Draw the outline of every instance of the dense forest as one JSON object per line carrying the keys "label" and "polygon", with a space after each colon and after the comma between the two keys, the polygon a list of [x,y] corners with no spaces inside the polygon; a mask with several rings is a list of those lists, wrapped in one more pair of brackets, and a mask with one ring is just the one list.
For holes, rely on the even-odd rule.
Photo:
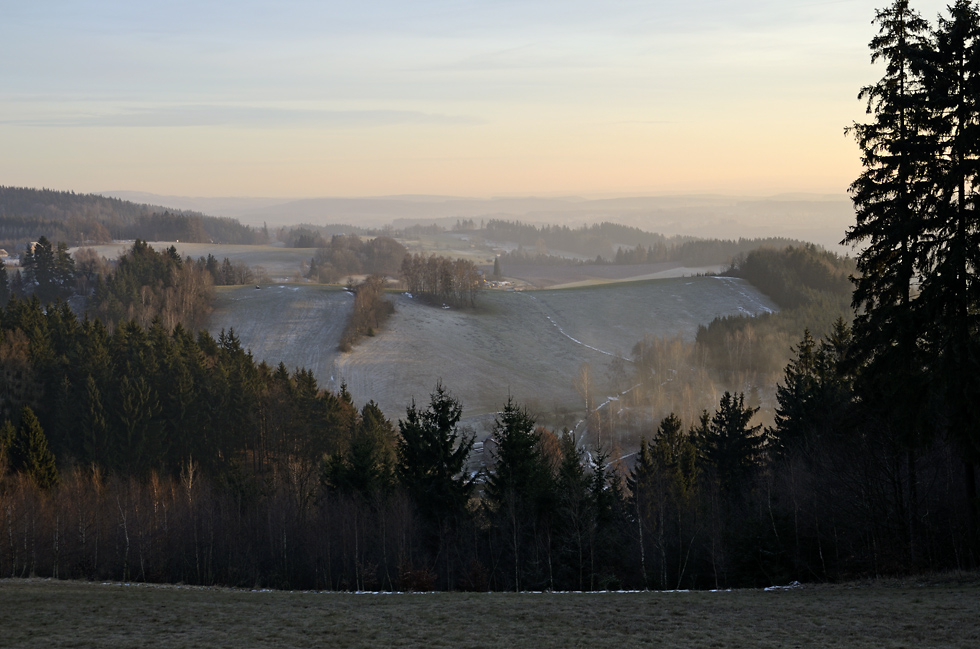
{"label": "dense forest", "polygon": [[197,213],[139,204],[100,195],[0,186],[0,245],[18,251],[42,235],[56,241],[64,241],[70,246],[141,238],[145,240],[253,244],[267,241],[266,234],[243,225],[234,219],[205,216]]}

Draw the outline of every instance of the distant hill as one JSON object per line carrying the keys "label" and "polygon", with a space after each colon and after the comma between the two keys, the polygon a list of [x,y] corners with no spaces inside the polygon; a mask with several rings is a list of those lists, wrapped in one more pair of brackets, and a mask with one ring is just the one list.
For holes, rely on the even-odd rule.
{"label": "distant hill", "polygon": [[852,202],[846,194],[788,194],[760,197],[702,194],[606,198],[558,197],[512,197],[478,198],[420,195],[369,197],[329,197],[300,199],[243,197],[209,198],[178,197],[117,191],[105,193],[124,199],[159,203],[237,218],[243,223],[277,225],[346,223],[363,228],[378,228],[389,223],[397,230],[416,225],[436,224],[451,229],[458,219],[491,220],[517,220],[527,224],[577,227],[606,221],[664,234],[727,239],[781,237],[813,242],[837,252],[845,252],[837,246],[855,217]]}
{"label": "distant hill", "polygon": [[210,242],[242,244],[265,242],[265,234],[260,230],[245,226],[233,218],[207,216],[201,213],[127,201],[93,194],[78,194],[68,191],[0,186],[0,247],[19,249],[43,235],[54,241],[63,241],[71,245],[105,243],[115,239],[178,240],[189,242]]}

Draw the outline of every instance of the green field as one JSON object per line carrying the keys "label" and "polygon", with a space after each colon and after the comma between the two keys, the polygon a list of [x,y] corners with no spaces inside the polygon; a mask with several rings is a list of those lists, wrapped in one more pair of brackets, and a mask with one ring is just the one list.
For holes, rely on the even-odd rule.
{"label": "green field", "polygon": [[0,647],[52,647],[381,647],[592,648],[669,647],[972,648],[980,646],[980,580],[975,574],[929,582],[888,581],[837,586],[812,586],[770,591],[525,594],[449,593],[421,594],[360,594],[253,591],[165,586],[128,585],[40,580],[0,580]]}
{"label": "green field", "polygon": [[422,304],[405,294],[391,294],[397,311],[378,337],[364,338],[349,354],[336,349],[351,297],[341,290],[309,285],[279,285],[263,287],[229,287],[220,289],[211,327],[213,333],[232,327],[257,360],[311,368],[322,385],[335,390],[345,381],[358,404],[373,398],[391,418],[401,417],[412,398],[424,403],[439,379],[462,401],[467,418],[497,411],[510,395],[540,413],[579,408],[582,400],[571,383],[584,362],[592,366],[600,387],[615,356],[629,357],[634,344],[648,334],[693,338],[698,326],[720,315],[763,312],[777,307],[743,280],[711,277],[688,277],[568,289],[525,292],[483,291],[476,310],[445,309]]}

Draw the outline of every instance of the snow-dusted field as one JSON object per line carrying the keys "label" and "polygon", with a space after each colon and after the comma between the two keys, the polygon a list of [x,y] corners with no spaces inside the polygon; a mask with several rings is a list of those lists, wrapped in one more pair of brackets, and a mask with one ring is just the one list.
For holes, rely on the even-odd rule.
{"label": "snow-dusted field", "polygon": [[403,293],[390,295],[397,308],[387,327],[374,338],[365,338],[348,354],[336,350],[352,299],[345,291],[318,286],[297,285],[221,288],[211,326],[212,333],[232,327],[257,360],[311,368],[323,386],[336,389],[345,381],[358,404],[374,398],[391,418],[401,417],[413,398],[424,404],[438,379],[463,402],[466,417],[497,411],[509,395],[539,412],[579,408],[581,399],[571,383],[584,362],[589,362],[600,381],[615,356],[629,357],[634,344],[648,334],[694,338],[698,324],[706,324],[719,315],[765,312],[776,306],[743,280],[711,277],[688,277],[580,288],[526,292],[484,291],[477,310],[444,309],[425,305]]}

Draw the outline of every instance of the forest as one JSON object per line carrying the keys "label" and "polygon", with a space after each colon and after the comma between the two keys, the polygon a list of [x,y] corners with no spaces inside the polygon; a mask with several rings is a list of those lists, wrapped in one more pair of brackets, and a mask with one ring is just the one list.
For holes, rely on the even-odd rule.
{"label": "forest", "polygon": [[197,213],[136,204],[128,201],[91,194],[0,186],[0,245],[17,251],[42,236],[74,246],[140,238],[144,240],[254,244],[266,242],[267,234],[243,225],[234,219],[207,216]]}
{"label": "forest", "polygon": [[783,248],[791,245],[802,246],[805,242],[777,237],[733,240],[705,239],[686,236],[667,237],[661,234],[647,232],[635,227],[606,222],[577,228],[565,226],[539,226],[496,219],[491,219],[479,233],[491,240],[513,242],[519,245],[517,250],[505,252],[499,256],[506,272],[506,263],[562,264],[573,263],[568,257],[553,253],[552,250],[589,257],[574,263],[621,264],[648,264],[664,262],[679,262],[692,267],[729,264],[734,258],[761,247]]}

